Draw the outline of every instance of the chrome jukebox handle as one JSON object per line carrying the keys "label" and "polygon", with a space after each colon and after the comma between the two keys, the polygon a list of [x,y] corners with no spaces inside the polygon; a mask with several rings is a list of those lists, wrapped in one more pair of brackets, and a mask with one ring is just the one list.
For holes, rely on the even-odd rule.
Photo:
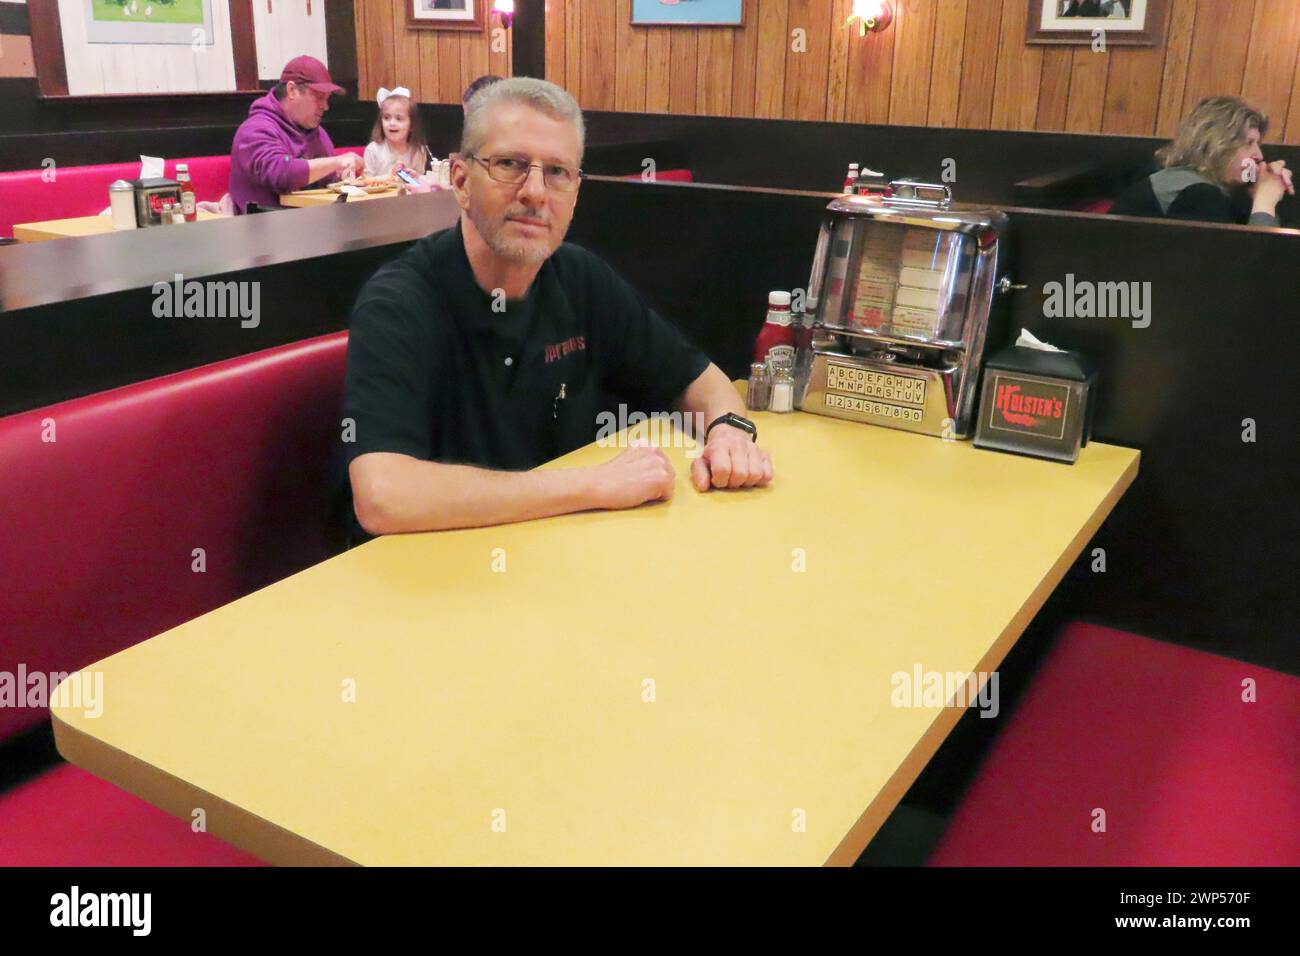
{"label": "chrome jukebox handle", "polygon": [[884,199],[885,204],[913,207],[923,207],[943,209],[948,208],[952,200],[951,190],[947,185],[928,183],[905,179],[892,181],[890,185],[891,194]]}

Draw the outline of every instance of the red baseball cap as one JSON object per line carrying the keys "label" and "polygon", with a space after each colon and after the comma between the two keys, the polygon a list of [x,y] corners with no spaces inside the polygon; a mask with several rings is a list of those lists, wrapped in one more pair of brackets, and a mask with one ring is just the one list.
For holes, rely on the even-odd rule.
{"label": "red baseball cap", "polygon": [[281,74],[280,83],[294,82],[299,85],[305,85],[319,93],[345,93],[344,89],[333,82],[325,65],[317,59],[308,55],[304,55],[295,58],[285,65]]}

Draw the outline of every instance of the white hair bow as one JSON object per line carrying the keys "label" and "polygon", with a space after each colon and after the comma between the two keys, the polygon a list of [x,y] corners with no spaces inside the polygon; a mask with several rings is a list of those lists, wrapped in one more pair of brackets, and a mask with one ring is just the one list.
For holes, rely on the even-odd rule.
{"label": "white hair bow", "polygon": [[377,103],[382,107],[383,102],[388,98],[392,96],[403,96],[410,98],[411,94],[409,89],[400,86],[389,91],[387,88],[380,87],[377,94]]}

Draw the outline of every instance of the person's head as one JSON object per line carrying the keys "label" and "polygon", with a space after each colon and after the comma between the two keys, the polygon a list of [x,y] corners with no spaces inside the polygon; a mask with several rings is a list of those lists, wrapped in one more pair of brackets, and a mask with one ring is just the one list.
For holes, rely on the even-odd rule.
{"label": "person's head", "polygon": [[344,92],[343,88],[333,82],[324,64],[311,56],[300,56],[290,61],[284,68],[273,93],[290,120],[304,129],[314,129],[319,125],[324,114],[329,108],[329,98],[331,94]]}
{"label": "person's head", "polygon": [[452,184],[465,217],[495,255],[522,264],[540,264],[558,248],[569,228],[576,204],[586,132],[580,108],[565,89],[543,80],[522,77],[505,79],[478,92],[468,104],[459,155],[453,161]]}
{"label": "person's head", "polygon": [[467,113],[469,100],[479,91],[504,79],[499,76],[491,74],[487,74],[479,77],[470,83],[464,91],[462,98],[462,104],[463,108]]}
{"label": "person's head", "polygon": [[1165,167],[1187,167],[1195,170],[1208,179],[1225,186],[1239,185],[1253,176],[1254,165],[1264,159],[1258,143],[1268,129],[1269,119],[1263,112],[1236,97],[1218,96],[1202,99],[1183,121],[1175,139],[1156,153]]}
{"label": "person's head", "polygon": [[377,143],[388,142],[391,147],[399,151],[422,151],[425,145],[418,108],[412,101],[408,90],[402,86],[391,91],[381,88],[377,96],[379,113],[372,131],[372,140]]}

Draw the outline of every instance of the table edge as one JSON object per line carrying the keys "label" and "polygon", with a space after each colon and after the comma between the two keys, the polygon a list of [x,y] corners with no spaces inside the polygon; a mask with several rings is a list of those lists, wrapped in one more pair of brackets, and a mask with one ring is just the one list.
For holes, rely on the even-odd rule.
{"label": "table edge", "polygon": [[267,819],[260,817],[90,735],[65,722],[51,708],[51,717],[57,751],[69,762],[187,823],[192,822],[192,809],[201,808],[205,811],[205,831],[272,865],[309,866],[356,866],[361,865]]}

